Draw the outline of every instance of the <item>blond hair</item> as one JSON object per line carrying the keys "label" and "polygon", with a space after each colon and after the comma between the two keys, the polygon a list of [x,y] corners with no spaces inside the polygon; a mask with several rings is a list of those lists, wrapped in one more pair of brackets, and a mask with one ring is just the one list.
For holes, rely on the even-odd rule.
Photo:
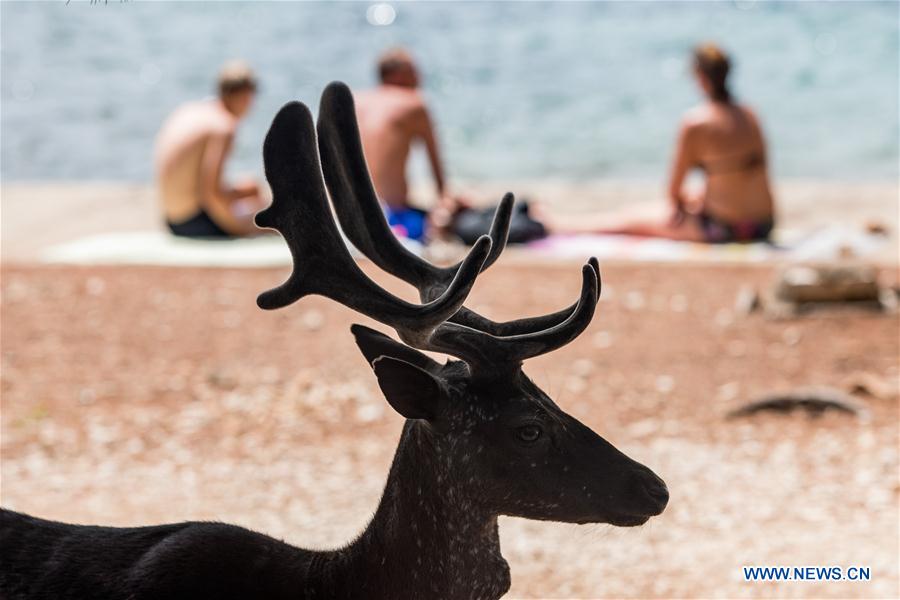
{"label": "blond hair", "polygon": [[220,70],[217,81],[217,88],[220,97],[224,97],[237,92],[248,90],[255,91],[257,87],[257,82],[255,74],[249,64],[243,61],[235,60],[225,64]]}

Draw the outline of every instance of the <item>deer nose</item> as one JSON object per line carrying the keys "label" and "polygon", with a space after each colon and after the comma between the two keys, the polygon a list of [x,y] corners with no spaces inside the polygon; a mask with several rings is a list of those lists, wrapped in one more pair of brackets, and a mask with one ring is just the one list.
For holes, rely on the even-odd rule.
{"label": "deer nose", "polygon": [[637,486],[643,493],[643,495],[648,501],[648,507],[652,510],[649,514],[654,515],[661,514],[668,502],[669,498],[669,491],[664,481],[648,469],[645,471],[640,471],[636,472]]}
{"label": "deer nose", "polygon": [[647,492],[650,497],[656,500],[664,507],[668,502],[669,498],[669,494],[666,484],[660,481],[660,484],[647,488]]}

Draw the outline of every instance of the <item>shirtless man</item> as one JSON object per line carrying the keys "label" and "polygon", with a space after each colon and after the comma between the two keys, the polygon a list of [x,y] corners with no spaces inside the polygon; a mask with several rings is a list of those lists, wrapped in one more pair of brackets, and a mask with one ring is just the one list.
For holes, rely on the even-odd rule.
{"label": "shirtless man", "polygon": [[[410,55],[403,49],[392,49],[383,54],[378,61],[379,85],[373,89],[358,93],[355,100],[357,115],[364,152],[376,192],[384,206],[388,222],[407,238],[420,239],[426,234],[426,220],[439,229],[447,226],[454,212],[461,204],[460,200],[448,195],[437,140],[424,99],[418,90],[419,80],[418,71]],[[406,165],[412,144],[419,141],[425,144],[439,201],[430,214],[410,206],[406,173]]]}
{"label": "shirtless man", "polygon": [[256,81],[252,70],[243,62],[233,62],[225,65],[218,78],[218,98],[189,103],[179,108],[164,122],[156,141],[155,160],[158,188],[165,218],[169,228],[175,235],[191,237],[233,237],[259,233],[252,220],[253,214],[264,206],[257,183],[251,180],[229,185],[224,181],[224,165],[230,153],[237,125],[249,110],[255,96]]}

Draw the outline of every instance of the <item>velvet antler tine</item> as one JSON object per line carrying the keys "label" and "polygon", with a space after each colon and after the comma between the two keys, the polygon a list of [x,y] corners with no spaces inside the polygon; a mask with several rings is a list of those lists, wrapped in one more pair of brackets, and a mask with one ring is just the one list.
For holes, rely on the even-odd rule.
{"label": "velvet antler tine", "polygon": [[[508,191],[501,200],[495,210],[489,234],[492,242],[492,250],[481,270],[485,270],[497,260],[505,248],[507,244],[514,203],[514,195]],[[436,278],[439,284],[430,286],[419,286],[422,297],[426,299],[439,291],[440,279]],[[470,311],[466,310],[467,314],[474,314],[475,320],[484,323],[489,326],[495,323]],[[452,273],[460,266],[458,264],[441,270],[446,278],[446,273]]]}
{"label": "velvet antler tine", "polygon": [[[466,361],[472,367],[473,373],[490,377],[499,365],[514,366],[529,358],[550,352],[572,341],[586,329],[592,319],[598,299],[599,282],[594,262],[590,262],[582,267],[582,286],[579,300],[564,320],[544,330],[535,330],[536,325],[547,318],[524,319],[517,323],[529,332],[516,335],[498,336],[490,334],[479,328],[470,327],[458,322],[448,322],[441,325],[424,341],[420,338],[404,339],[410,344],[418,343],[420,348],[446,353]],[[566,313],[561,311],[551,316],[558,317]]]}
{"label": "velvet antler tine", "polygon": [[352,94],[344,83],[334,82],[326,87],[321,99],[317,126],[325,180],[342,229],[354,246],[384,270],[418,287],[434,277],[439,269],[410,252],[398,242],[388,225],[374,190],[364,156],[358,128]]}
{"label": "velvet antler tine", "polygon": [[[584,267],[581,297],[575,305],[548,315],[502,323],[494,322],[462,306],[480,272],[496,260],[506,244],[514,201],[512,194],[506,194],[496,209],[489,236],[481,236],[462,263],[441,269],[407,251],[389,229],[373,189],[364,158],[350,90],[344,84],[331,84],[323,95],[317,129],[306,106],[299,103],[288,104],[277,114],[263,147],[267,175],[273,190],[273,206],[257,215],[257,224],[280,231],[291,250],[295,269],[285,283],[259,296],[259,306],[270,309],[284,306],[307,294],[321,294],[394,328],[407,343],[418,348],[442,352],[465,360],[479,376],[520,364],[523,359],[551,351],[571,341],[588,326],[599,296],[599,265],[593,257]],[[386,271],[418,287],[423,304],[411,304],[382,289],[362,272],[347,250],[330,209],[326,185],[343,231],[354,245]],[[319,151],[325,164],[320,166]]]}
{"label": "velvet antler tine", "polygon": [[392,327],[429,330],[443,322],[460,309],[490,251],[491,241],[486,235],[474,245],[453,279],[440,296],[424,305],[410,304],[382,289],[363,273],[350,255],[339,233],[329,207],[319,162],[315,131],[309,109],[301,103],[289,103],[280,110],[273,121],[264,144],[265,171],[273,191],[272,205],[257,215],[257,224],[278,230],[286,240],[293,258],[293,272],[285,283],[260,295],[257,302],[261,308],[270,309],[282,307],[308,294],[324,295]]}
{"label": "velvet antler tine", "polygon": [[[578,307],[578,302],[556,312],[535,317],[524,318],[505,322],[496,322],[486,318],[464,307],[452,317],[451,321],[475,329],[480,330],[497,337],[508,337],[522,335],[542,331],[556,326],[568,319]],[[599,300],[601,284],[599,262],[595,257],[590,257],[588,264],[594,271],[597,277],[598,284],[597,291],[597,296]]]}
{"label": "velvet antler tine", "polygon": [[456,276],[442,295],[429,303],[418,305],[409,303],[382,289],[370,279],[352,261],[346,272],[336,272],[329,267],[316,271],[316,281],[310,284],[310,292],[331,298],[358,312],[394,328],[403,335],[407,332],[414,332],[418,335],[426,334],[443,323],[463,305],[490,250],[490,239],[484,235],[476,243],[463,262]]}
{"label": "velvet antler tine", "polygon": [[495,211],[490,232],[490,236],[492,241],[492,248],[491,253],[485,262],[483,269],[490,267],[499,257],[505,248],[507,243],[514,202],[514,196],[511,192],[507,192],[502,199]]}
{"label": "velvet antler tine", "polygon": [[311,114],[306,106],[298,102],[292,102],[285,105],[276,115],[265,138],[263,149],[265,173],[273,192],[272,205],[256,215],[255,220],[258,226],[274,229],[284,237],[292,254],[294,269],[288,280],[276,288],[260,295],[257,302],[261,308],[270,309],[280,308],[310,293],[309,266],[317,262],[308,260],[310,255],[320,256],[334,264],[338,268],[345,268],[353,262],[343,243],[332,218],[321,174]]}
{"label": "velvet antler tine", "polygon": [[465,307],[461,308],[450,320],[464,326],[482,331],[496,337],[506,337],[526,334],[544,330],[553,327],[566,320],[578,305],[574,303],[564,309],[545,315],[524,318],[503,322],[496,322],[486,318],[475,312]]}
{"label": "velvet antler tine", "polygon": [[599,262],[597,258],[592,256],[588,261],[588,265],[594,270],[597,280],[597,295],[598,301],[601,295],[602,285],[602,278],[601,278]]}
{"label": "velvet antler tine", "polygon": [[293,272],[289,278],[282,284],[274,288],[261,293],[257,297],[257,306],[262,309],[267,310],[272,310],[284,307],[294,302],[308,293],[303,290],[301,278],[297,277],[296,272]]}
{"label": "velvet antler tine", "polygon": [[[439,295],[460,267],[459,263],[447,268],[439,268],[408,251],[395,237],[388,226],[372,185],[362,149],[352,94],[344,83],[332,82],[322,94],[317,126],[325,180],[342,229],[354,246],[384,270],[419,288],[423,300],[430,300]],[[482,269],[495,262],[506,245],[514,198],[508,192],[497,208],[490,233],[492,244],[491,254]]]}
{"label": "velvet antler tine", "polygon": [[574,340],[585,330],[592,320],[599,297],[599,280],[593,266],[586,263],[582,268],[582,288],[578,304],[570,316],[560,324],[545,330],[517,336],[502,338],[513,346],[511,353],[515,356],[518,361],[550,352],[563,346]]}
{"label": "velvet antler tine", "polygon": [[448,319],[462,307],[478,275],[483,270],[483,265],[490,253],[492,244],[490,238],[486,235],[479,238],[466,256],[449,285],[441,296],[429,303],[421,306],[422,314],[421,318],[426,323],[430,323],[435,326]]}

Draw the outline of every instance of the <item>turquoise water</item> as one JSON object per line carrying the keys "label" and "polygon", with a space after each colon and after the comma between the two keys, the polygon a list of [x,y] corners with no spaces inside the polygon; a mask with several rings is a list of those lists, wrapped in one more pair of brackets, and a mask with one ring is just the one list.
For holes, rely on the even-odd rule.
{"label": "turquoise water", "polygon": [[474,180],[533,178],[632,178],[664,175],[677,120],[699,98],[687,70],[687,50],[699,40],[715,39],[732,52],[737,63],[733,86],[738,96],[756,108],[766,126],[776,176],[851,179],[886,179],[898,177],[898,4],[869,2],[799,3],[730,2],[566,3],[393,3],[397,18],[389,26],[374,26],[367,21],[368,3],[114,2],[93,5],[75,0],[37,3],[0,2],[2,179],[73,179],[150,180],[152,142],[159,123],[178,102],[210,94],[216,69],[226,58],[244,57],[257,68],[263,87],[253,114],[240,131],[232,171],[261,172],[260,145],[269,121],[282,102],[297,98],[315,106],[323,85],[337,78],[365,87],[374,81],[373,61],[379,50],[398,43],[409,47],[420,60],[451,176]]}

